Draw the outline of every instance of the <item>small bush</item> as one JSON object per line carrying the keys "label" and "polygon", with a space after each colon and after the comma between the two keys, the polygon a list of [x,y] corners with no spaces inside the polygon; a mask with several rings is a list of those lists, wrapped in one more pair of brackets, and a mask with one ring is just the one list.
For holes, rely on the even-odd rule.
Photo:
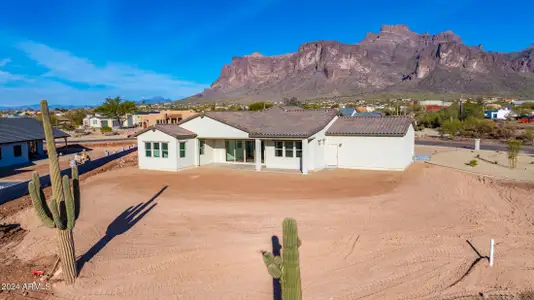
{"label": "small bush", "polygon": [[509,167],[514,169],[517,165],[518,156],[521,149],[521,141],[517,140],[510,140],[507,142],[508,146],[508,151]]}
{"label": "small bush", "polygon": [[106,126],[101,128],[100,127],[100,132],[103,134],[110,133],[112,132],[112,128]]}
{"label": "small bush", "polygon": [[474,159],[470,161],[468,161],[470,162],[465,164],[472,167],[474,167],[478,165],[478,161]]}

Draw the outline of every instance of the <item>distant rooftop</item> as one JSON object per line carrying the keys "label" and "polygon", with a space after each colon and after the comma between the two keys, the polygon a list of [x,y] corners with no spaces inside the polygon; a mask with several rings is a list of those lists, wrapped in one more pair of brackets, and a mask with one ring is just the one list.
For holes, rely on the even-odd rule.
{"label": "distant rooftop", "polygon": [[[37,140],[45,140],[44,130],[41,121],[30,118],[0,118],[0,144],[4,144]],[[65,138],[70,136],[62,131],[57,129],[53,129],[54,137],[57,138]]]}

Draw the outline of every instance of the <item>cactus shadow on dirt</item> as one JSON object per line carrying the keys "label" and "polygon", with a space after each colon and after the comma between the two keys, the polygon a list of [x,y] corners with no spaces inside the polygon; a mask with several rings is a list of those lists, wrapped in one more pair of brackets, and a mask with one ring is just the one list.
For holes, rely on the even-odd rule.
{"label": "cactus shadow on dirt", "polygon": [[[282,293],[280,281],[281,280],[273,278],[273,299],[276,300],[282,300]],[[282,247],[279,240],[278,236],[274,235],[271,237],[272,247],[272,251],[273,255],[277,256],[281,256],[280,251]]]}
{"label": "cactus shadow on dirt", "polygon": [[131,206],[114,219],[108,226],[105,235],[84,254],[78,258],[77,264],[78,266],[78,272],[80,272],[84,265],[88,262],[108,244],[112,240],[117,236],[125,233],[129,230],[156,206],[159,203],[153,203],[155,199],[159,196],[166,190],[168,186],[165,186],[148,201],[139,203],[135,206]]}

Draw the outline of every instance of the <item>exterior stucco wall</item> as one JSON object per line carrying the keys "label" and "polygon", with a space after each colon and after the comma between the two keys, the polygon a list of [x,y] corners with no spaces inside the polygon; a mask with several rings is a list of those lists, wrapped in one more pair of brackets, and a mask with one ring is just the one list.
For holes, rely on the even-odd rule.
{"label": "exterior stucco wall", "polygon": [[318,170],[326,168],[325,154],[326,144],[325,145],[326,138],[325,133],[339,117],[336,116],[321,130],[310,138],[314,138],[309,141],[309,151],[308,170]]}
{"label": "exterior stucco wall", "polygon": [[200,165],[206,165],[212,163],[213,163],[214,158],[215,146],[215,140],[203,140],[205,141],[204,150],[204,154],[200,155]]}
{"label": "exterior stucco wall", "polygon": [[[14,143],[12,144],[4,144],[0,145],[1,153],[2,157],[0,160],[0,167],[3,167],[28,163],[30,161],[28,155],[28,147],[27,143]],[[17,157],[14,156],[14,147],[19,144],[22,148],[21,156]]]}
{"label": "exterior stucco wall", "polygon": [[[406,135],[402,137],[385,137],[363,136],[328,136],[326,143],[327,151],[333,151],[337,148],[338,153],[337,158],[337,166],[340,168],[348,168],[374,170],[403,170],[409,166],[413,161],[414,149],[414,131],[411,125]],[[333,153],[327,153],[327,155],[333,155]]]}
{"label": "exterior stucco wall", "polygon": [[[154,131],[150,130],[142,134],[137,137],[139,169],[172,171],[177,171],[179,166],[178,155],[178,141],[173,137],[159,131]],[[145,142],[168,142],[168,158],[146,157],[146,153]]]}
{"label": "exterior stucco wall", "polygon": [[285,169],[300,170],[301,166],[301,158],[297,157],[285,158],[287,157],[275,157],[275,148],[273,140],[264,140],[265,148],[265,168]]}
{"label": "exterior stucco wall", "polygon": [[[248,133],[210,118],[211,117],[205,116],[203,117],[197,117],[188,121],[184,123],[180,124],[181,127],[191,131],[197,134],[199,139],[249,139]],[[224,141],[223,143],[223,149],[224,147]]]}
{"label": "exterior stucco wall", "polygon": [[[196,139],[186,139],[182,140],[178,140],[177,143],[177,151],[176,153],[178,169],[182,169],[192,167],[196,166],[195,165],[195,151],[198,150],[195,146]],[[181,158],[179,154],[179,144],[181,143],[185,143],[186,147],[186,153],[185,157]]]}

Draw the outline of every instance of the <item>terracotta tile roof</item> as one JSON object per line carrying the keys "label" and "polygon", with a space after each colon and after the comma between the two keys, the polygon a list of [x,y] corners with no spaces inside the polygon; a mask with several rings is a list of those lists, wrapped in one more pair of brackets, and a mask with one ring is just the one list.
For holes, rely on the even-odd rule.
{"label": "terracotta tile roof", "polygon": [[[11,143],[35,140],[43,140],[45,139],[43,126],[41,121],[30,118],[0,118],[0,144]],[[70,136],[66,133],[57,129],[53,129],[54,138],[65,138]]]}
{"label": "terracotta tile roof", "polygon": [[294,110],[270,109],[263,111],[241,111],[235,112],[215,111],[205,112],[207,116],[226,124],[242,130],[248,133],[251,138],[258,137],[281,137],[293,137],[304,138],[309,137],[324,128],[337,114],[337,110],[333,109],[328,109],[306,110],[302,109]]}
{"label": "terracotta tile roof", "polygon": [[197,136],[195,133],[183,128],[178,125],[174,124],[170,124],[168,125],[154,125],[146,128],[134,134],[133,137],[136,137],[150,130],[158,130],[176,138],[193,138]]}
{"label": "terracotta tile roof", "polygon": [[327,131],[325,135],[349,135],[372,136],[404,136],[407,132],[412,121],[409,117],[372,117],[364,116],[360,117],[356,116],[354,117],[341,117],[337,119]]}

